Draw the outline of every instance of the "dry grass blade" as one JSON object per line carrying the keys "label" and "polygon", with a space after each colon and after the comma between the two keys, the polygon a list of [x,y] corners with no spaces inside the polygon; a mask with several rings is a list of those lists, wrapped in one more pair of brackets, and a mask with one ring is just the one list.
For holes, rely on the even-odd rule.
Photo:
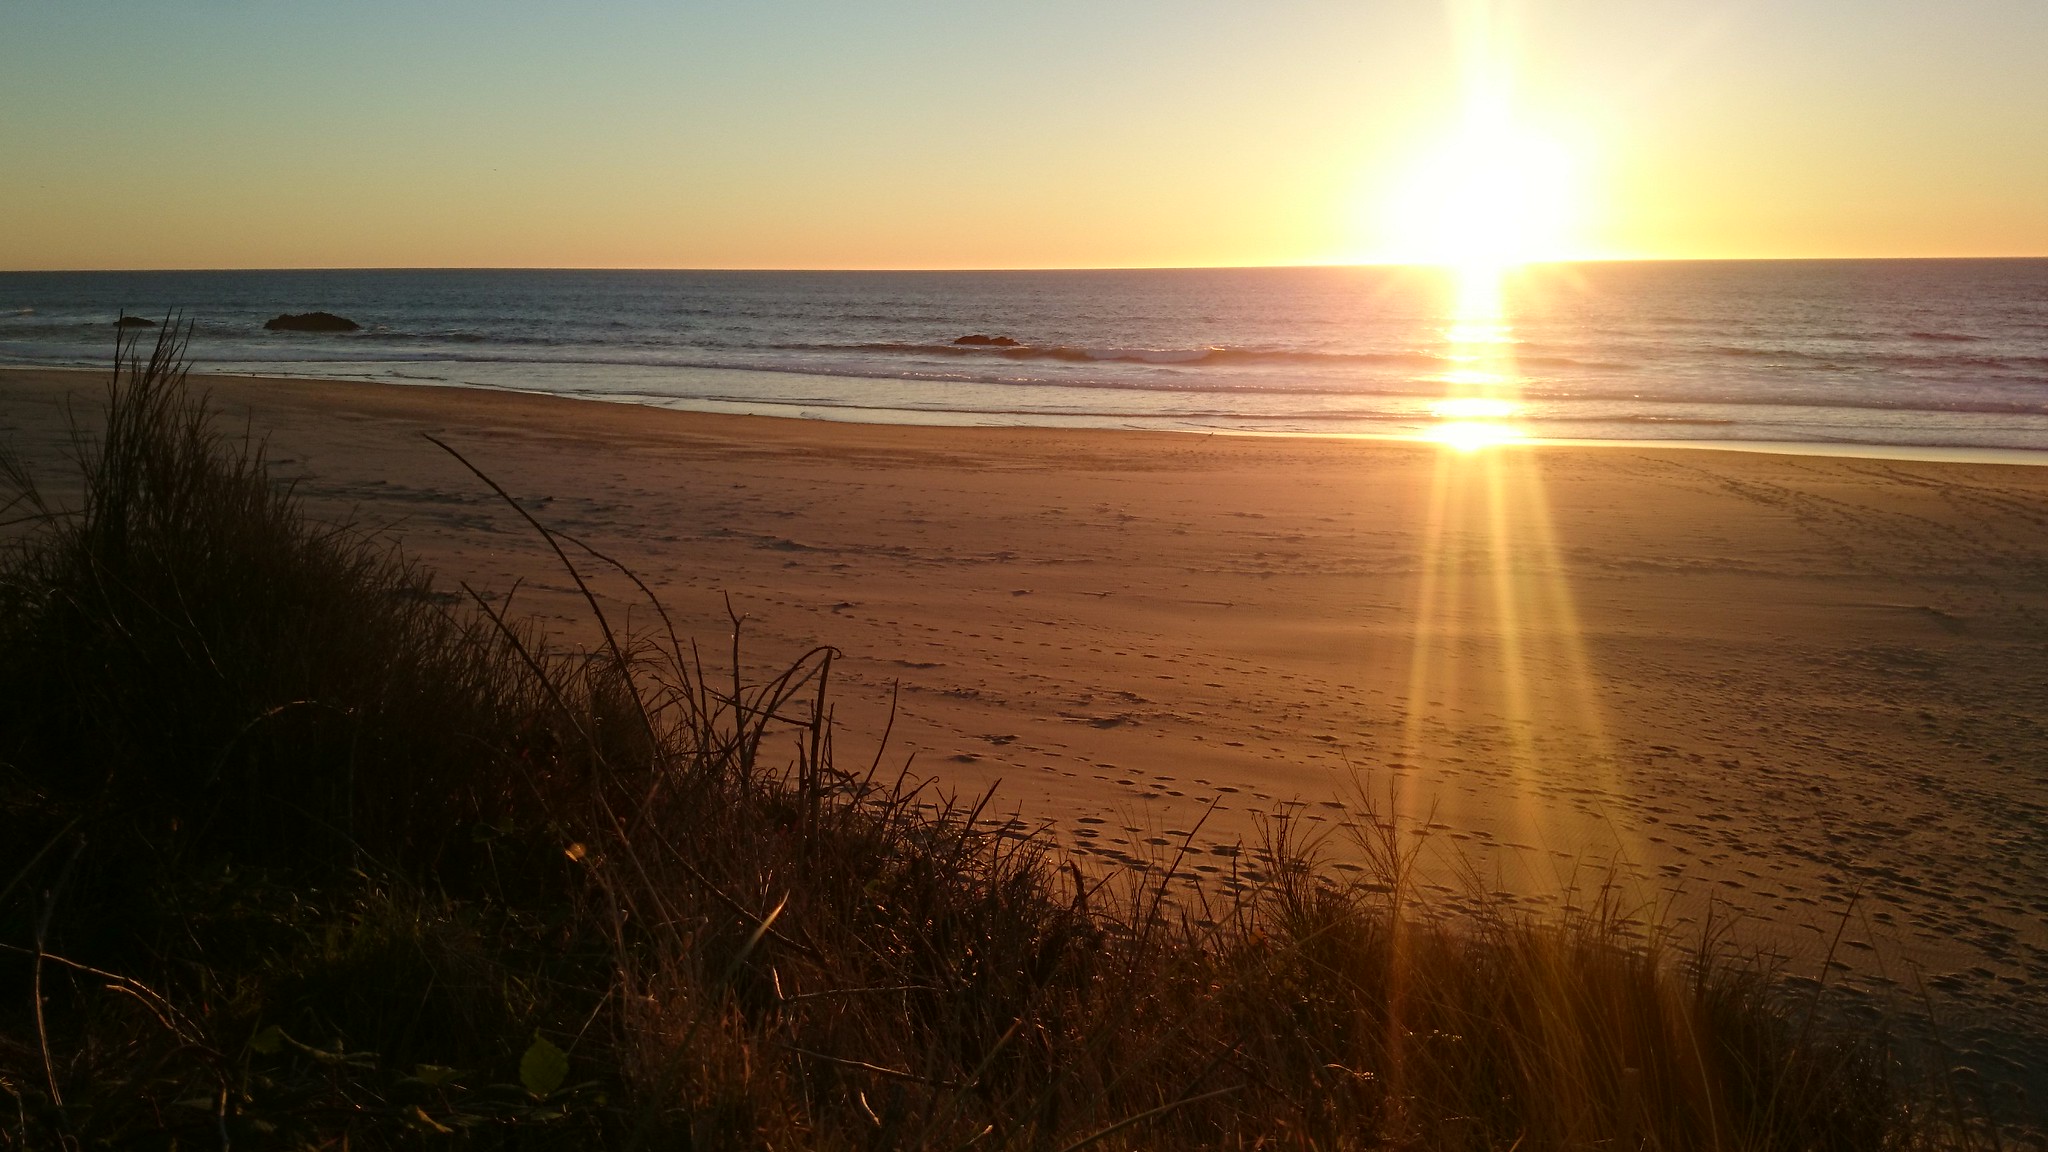
{"label": "dry grass blade", "polygon": [[1062,1148],[1059,1152],[1079,1152],[1121,1132],[1185,1107],[1236,1093],[1242,1090],[1241,1086],[1234,1085],[1198,1095],[1182,1098],[1126,1118],[1086,1136]]}

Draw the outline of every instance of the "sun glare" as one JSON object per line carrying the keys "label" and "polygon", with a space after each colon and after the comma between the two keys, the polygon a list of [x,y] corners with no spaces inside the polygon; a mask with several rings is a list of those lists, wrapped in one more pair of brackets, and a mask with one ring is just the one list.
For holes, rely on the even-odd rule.
{"label": "sun glare", "polygon": [[[1426,440],[1466,453],[1522,440],[1521,430],[1509,422],[1519,410],[1519,405],[1501,395],[1453,395],[1432,404],[1428,413],[1437,421],[1422,436]],[[1494,386],[1492,380],[1484,386]]]}
{"label": "sun glare", "polygon": [[[1529,884],[1543,885],[1545,852],[1603,839],[1622,857],[1633,856],[1633,842],[1609,822],[1576,826],[1544,798],[1558,767],[1607,769],[1611,758],[1595,684],[1544,489],[1544,452],[1492,450],[1539,437],[1541,414],[1527,410],[1514,305],[1533,285],[1516,279],[1517,264],[1566,258],[1574,199],[1566,153],[1522,126],[1510,99],[1514,5],[1507,0],[1451,0],[1464,55],[1464,114],[1414,173],[1391,218],[1405,246],[1401,259],[1442,268],[1450,285],[1431,351],[1441,368],[1418,383],[1441,390],[1422,407],[1415,438],[1440,446],[1422,539],[1402,762],[1415,765],[1464,755],[1470,700],[1492,694],[1507,720],[1506,768]],[[1538,724],[1572,734],[1554,743],[1535,739]]]}
{"label": "sun glare", "polygon": [[[1421,559],[1402,757],[1406,765],[1463,757],[1471,699],[1491,696],[1507,720],[1504,756],[1519,853],[1525,882],[1542,887],[1548,850],[1580,850],[1596,836],[1613,845],[1618,858],[1633,855],[1633,844],[1610,825],[1577,826],[1544,799],[1557,769],[1609,764],[1604,722],[1543,484],[1544,452],[1497,450],[1541,435],[1540,413],[1527,410],[1514,303],[1533,287],[1515,277],[1517,264],[1564,257],[1573,198],[1565,154],[1519,125],[1508,98],[1510,10],[1504,0],[1453,0],[1465,51],[1465,115],[1415,173],[1395,213],[1407,261],[1441,267],[1450,285],[1430,351],[1440,368],[1418,384],[1440,390],[1422,405],[1415,438],[1441,447],[1419,549]],[[1571,735],[1556,743],[1535,739],[1539,724]]]}
{"label": "sun glare", "polygon": [[1518,441],[1522,435],[1511,425],[1490,421],[1457,419],[1445,421],[1435,426],[1425,435],[1425,439],[1462,452],[1472,452]]}

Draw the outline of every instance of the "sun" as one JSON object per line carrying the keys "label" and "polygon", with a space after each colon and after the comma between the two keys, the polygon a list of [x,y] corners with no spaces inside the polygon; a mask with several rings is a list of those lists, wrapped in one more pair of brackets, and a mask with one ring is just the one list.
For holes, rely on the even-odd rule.
{"label": "sun", "polygon": [[1516,5],[1503,0],[1449,0],[1459,49],[1455,112],[1400,166],[1382,225],[1382,243],[1396,262],[1444,266],[1466,283],[1495,279],[1518,264],[1571,259],[1578,203],[1574,158],[1558,137],[1535,127],[1539,123],[1558,128],[1543,100],[1531,101],[1525,81]]}
{"label": "sun", "polygon": [[1515,125],[1504,109],[1483,107],[1470,111],[1459,126],[1416,164],[1393,204],[1391,230],[1403,262],[1444,266],[1463,275],[1493,275],[1519,264],[1564,258],[1568,253],[1572,216],[1572,168],[1566,151],[1552,139]]}

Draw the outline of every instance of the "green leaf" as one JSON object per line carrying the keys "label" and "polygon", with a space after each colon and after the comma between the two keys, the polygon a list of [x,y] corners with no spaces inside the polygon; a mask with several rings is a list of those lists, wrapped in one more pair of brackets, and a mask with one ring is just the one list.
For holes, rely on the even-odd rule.
{"label": "green leaf", "polygon": [[256,1053],[267,1056],[276,1054],[282,1046],[284,1037],[281,1029],[278,1025],[272,1024],[258,1031],[249,1041],[249,1048]]}
{"label": "green leaf", "polygon": [[460,1074],[456,1068],[431,1064],[416,1064],[414,1078],[426,1085],[437,1086],[452,1080]]}
{"label": "green leaf", "polygon": [[567,1077],[569,1061],[563,1052],[536,1032],[534,1041],[521,1058],[519,1069],[522,1084],[530,1094],[537,1098],[545,1098],[558,1089]]}

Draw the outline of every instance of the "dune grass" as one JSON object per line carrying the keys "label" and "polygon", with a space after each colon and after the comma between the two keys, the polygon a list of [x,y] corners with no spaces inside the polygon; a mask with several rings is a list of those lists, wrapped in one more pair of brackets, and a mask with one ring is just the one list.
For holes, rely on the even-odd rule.
{"label": "dune grass", "polygon": [[[175,324],[148,351],[126,342],[97,430],[78,439],[83,495],[74,508],[44,508],[15,464],[17,534],[0,568],[0,1147],[923,1149],[1855,1149],[1975,1147],[1992,1134],[1906,1082],[1880,1038],[1830,1027],[1761,968],[1670,946],[1596,904],[1554,917],[1434,918],[1412,886],[1413,838],[1390,817],[1365,819],[1366,874],[1338,880],[1280,817],[1256,852],[1258,884],[1201,901],[1166,858],[1149,874],[1076,868],[1051,839],[943,802],[876,762],[848,768],[833,757],[828,648],[761,684],[741,681],[737,626],[714,669],[673,629],[623,636],[602,615],[596,652],[561,652],[479,595],[452,600],[383,544],[309,519],[267,472],[260,444],[227,435],[188,385]],[[534,521],[578,580],[608,560]]]}

